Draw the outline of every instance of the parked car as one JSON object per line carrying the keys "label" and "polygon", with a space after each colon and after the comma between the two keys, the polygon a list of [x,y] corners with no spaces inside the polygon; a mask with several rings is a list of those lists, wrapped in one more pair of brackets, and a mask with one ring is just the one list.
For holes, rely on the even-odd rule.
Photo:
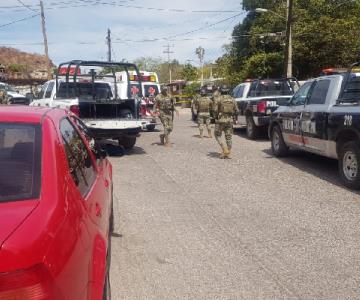
{"label": "parked car", "polygon": [[7,98],[8,104],[14,104],[29,105],[30,101],[31,100],[23,95],[22,95],[11,86],[10,85],[6,83],[0,82],[0,91],[4,91]]}
{"label": "parked car", "polygon": [[[123,68],[126,70],[137,70],[136,65],[124,63],[87,61],[73,61],[60,64],[57,74],[56,80],[48,81],[43,87],[38,98],[31,103],[32,106],[36,106],[59,107],[71,111],[82,119],[92,132],[96,138],[116,140],[122,146],[127,149],[132,149],[135,145],[137,137],[141,131],[142,125],[139,114],[140,106],[140,102],[133,98],[130,93],[121,98],[116,87],[116,76],[102,74],[101,69],[106,68],[112,70],[119,68]],[[111,86],[110,79],[113,83]]]}
{"label": "parked car", "polygon": [[101,151],[91,145],[80,130],[66,111],[60,109],[35,107],[6,106],[0,108],[0,295],[0,299],[84,299],[108,299],[110,287],[108,277],[110,257],[110,235],[113,225],[112,202],[113,185],[112,180],[112,167]]}
{"label": "parked car", "polygon": [[246,126],[246,131],[248,138],[253,139],[257,138],[261,129],[266,129],[269,124],[271,115],[280,104],[288,102],[292,96],[297,90],[299,86],[298,81],[294,78],[282,78],[280,79],[264,79],[248,80],[248,81],[238,85],[233,91],[233,96],[237,102],[239,108],[238,125],[241,126]]}
{"label": "parked car", "polygon": [[350,188],[360,189],[360,72],[353,69],[360,66],[359,62],[345,74],[341,74],[321,77],[307,81],[293,97],[287,106],[281,106],[273,113],[269,129],[269,134],[274,155],[280,157],[288,153],[289,148],[294,148],[332,158],[338,159],[339,173],[344,185]]}

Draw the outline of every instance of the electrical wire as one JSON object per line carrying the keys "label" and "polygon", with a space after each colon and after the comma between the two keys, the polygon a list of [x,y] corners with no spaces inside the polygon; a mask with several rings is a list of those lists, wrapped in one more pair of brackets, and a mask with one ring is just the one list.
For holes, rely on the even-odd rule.
{"label": "electrical wire", "polygon": [[17,2],[18,2],[24,7],[31,11],[36,12],[37,12],[37,11],[33,9],[29,6],[20,0],[17,0]]}
{"label": "electrical wire", "polygon": [[[147,7],[143,6],[132,5],[122,4],[120,3],[126,3],[132,0],[115,1],[111,2],[104,2],[100,0],[76,0],[77,3],[71,2],[55,2],[47,4],[45,8],[47,10],[51,10],[73,8],[86,7],[103,5],[104,6],[112,6],[129,8],[136,9],[156,11],[163,12],[188,13],[233,13],[240,10],[189,10],[174,8]],[[21,6],[1,6],[0,9],[18,9],[17,11],[21,11],[19,8],[25,7],[34,11],[31,7],[38,7],[38,5],[23,5]]]}
{"label": "electrical wire", "polygon": [[0,29],[1,28],[12,25],[13,24],[27,20],[34,18],[38,16],[40,16],[40,14],[36,14],[34,15],[20,19],[16,20],[13,21],[5,24],[0,25]]}

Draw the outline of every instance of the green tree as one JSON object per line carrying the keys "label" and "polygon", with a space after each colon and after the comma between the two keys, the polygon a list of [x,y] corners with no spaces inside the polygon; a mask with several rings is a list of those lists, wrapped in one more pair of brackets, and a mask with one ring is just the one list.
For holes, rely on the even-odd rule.
{"label": "green tree", "polygon": [[189,97],[193,97],[197,94],[200,89],[201,84],[199,83],[192,83],[188,85],[184,88],[184,94],[188,95]]}
{"label": "green tree", "polygon": [[[293,54],[294,74],[302,79],[318,75],[322,68],[334,66],[346,66],[359,59],[360,47],[360,41],[357,37],[360,30],[360,22],[358,22],[358,13],[360,9],[360,0],[294,0],[293,41]],[[257,75],[264,76],[271,76],[278,73],[278,65],[282,63],[285,40],[284,36],[271,36],[267,33],[285,32],[286,1],[276,0],[243,0],[243,8],[249,12],[243,22],[235,26],[233,33],[233,42],[226,47],[226,54],[218,59],[219,70],[229,83],[234,84],[236,80],[240,80]],[[268,9],[276,13],[268,12],[259,14],[254,12],[254,9],[259,7]]]}
{"label": "green tree", "polygon": [[186,80],[187,81],[194,81],[198,79],[198,72],[197,68],[193,66],[190,64],[186,64],[183,68],[181,75],[182,79]]}

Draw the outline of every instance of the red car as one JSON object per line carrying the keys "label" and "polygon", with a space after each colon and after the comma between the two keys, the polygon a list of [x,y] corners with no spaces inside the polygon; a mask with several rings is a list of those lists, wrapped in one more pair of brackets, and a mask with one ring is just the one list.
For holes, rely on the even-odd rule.
{"label": "red car", "polygon": [[87,299],[109,299],[110,287],[108,274],[110,261],[110,233],[112,229],[112,167],[101,151],[91,149],[85,129],[78,125],[76,119],[63,110],[37,107],[0,106],[0,300]]}

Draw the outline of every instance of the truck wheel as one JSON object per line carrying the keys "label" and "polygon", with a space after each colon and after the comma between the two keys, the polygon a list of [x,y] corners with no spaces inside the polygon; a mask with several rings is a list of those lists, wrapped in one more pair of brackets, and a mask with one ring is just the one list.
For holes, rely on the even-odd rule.
{"label": "truck wheel", "polygon": [[246,133],[248,138],[253,140],[257,138],[259,133],[259,129],[256,125],[254,121],[252,116],[247,116],[246,119]]}
{"label": "truck wheel", "polygon": [[146,126],[147,131],[152,132],[155,130],[156,125],[155,124],[151,124]]}
{"label": "truck wheel", "polygon": [[127,136],[129,137],[124,137],[120,139],[119,140],[119,145],[124,147],[126,149],[131,149],[135,146],[136,142],[136,136]]}
{"label": "truck wheel", "polygon": [[282,135],[281,130],[279,126],[274,126],[274,127],[271,132],[271,146],[274,156],[278,157],[282,157],[287,155],[289,150],[288,146],[285,143]]}
{"label": "truck wheel", "polygon": [[346,143],[340,148],[339,155],[339,170],[340,176],[345,186],[352,189],[360,189],[360,173],[359,169],[360,159],[360,147],[359,142],[351,141]]}

